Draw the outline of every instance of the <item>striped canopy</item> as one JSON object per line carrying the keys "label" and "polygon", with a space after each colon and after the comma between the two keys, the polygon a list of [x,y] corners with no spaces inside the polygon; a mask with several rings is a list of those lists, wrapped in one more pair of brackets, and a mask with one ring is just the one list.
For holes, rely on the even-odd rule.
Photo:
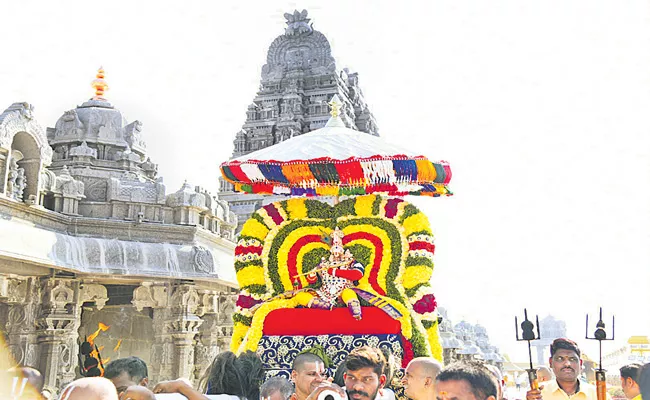
{"label": "striped canopy", "polygon": [[277,144],[223,163],[220,167],[223,177],[234,185],[237,192],[268,194],[280,194],[296,196],[321,196],[360,195],[374,193],[396,196],[415,195],[438,196],[451,194],[447,186],[451,178],[451,169],[446,161],[433,162],[423,156],[387,143],[378,137],[347,128],[339,117],[332,117],[325,127],[287,140]]}

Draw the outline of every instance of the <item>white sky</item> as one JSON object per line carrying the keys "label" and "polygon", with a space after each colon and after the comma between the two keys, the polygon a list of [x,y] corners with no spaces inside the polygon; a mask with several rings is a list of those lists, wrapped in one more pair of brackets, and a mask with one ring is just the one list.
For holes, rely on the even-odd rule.
{"label": "white sky", "polygon": [[[35,104],[37,121],[52,128],[60,115],[91,97],[90,82],[100,64],[104,66],[111,89],[105,96],[130,119],[142,120],[149,151],[171,193],[185,180],[216,190],[218,164],[230,156],[234,135],[244,122],[246,107],[254,98],[269,44],[285,29],[283,13],[307,7],[315,28],[328,36],[338,68],[347,67],[360,73],[360,84],[385,140],[420,149],[431,158],[450,161],[454,175],[450,186],[457,195],[447,199],[411,199],[427,211],[437,238],[437,259],[434,283],[439,303],[448,308],[455,323],[462,318],[485,325],[493,343],[519,360],[525,358],[525,344],[514,342],[513,319],[525,306],[542,317],[549,313],[566,320],[571,338],[584,338],[584,313],[596,314],[599,304],[617,316],[619,338],[650,333],[649,305],[650,173],[650,13],[646,1],[501,0],[389,1],[222,2],[206,1],[73,1],[59,2],[13,1],[4,3],[0,26],[3,47],[0,59],[0,110],[19,100]],[[595,346],[584,344],[595,359]]]}

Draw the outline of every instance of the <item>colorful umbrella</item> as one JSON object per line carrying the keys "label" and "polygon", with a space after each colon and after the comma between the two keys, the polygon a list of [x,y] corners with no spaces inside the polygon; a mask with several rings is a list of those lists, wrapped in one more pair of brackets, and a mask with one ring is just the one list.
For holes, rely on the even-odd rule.
{"label": "colorful umbrella", "polygon": [[359,195],[375,193],[396,196],[414,195],[439,196],[452,194],[447,186],[451,178],[451,169],[445,161],[433,162],[421,155],[388,143],[377,137],[347,128],[339,116],[340,99],[335,95],[330,103],[332,117],[324,127],[223,163],[220,167],[223,177],[235,186],[235,191],[248,193],[289,195],[294,196],[320,196]]}

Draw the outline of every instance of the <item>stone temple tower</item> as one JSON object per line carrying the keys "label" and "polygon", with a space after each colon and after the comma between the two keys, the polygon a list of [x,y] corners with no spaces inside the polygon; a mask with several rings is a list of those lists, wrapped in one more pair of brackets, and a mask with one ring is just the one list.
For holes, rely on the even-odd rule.
{"label": "stone temple tower", "polygon": [[[357,73],[352,73],[346,68],[339,70],[331,53],[331,47],[325,35],[313,29],[306,11],[285,14],[287,26],[284,33],[273,41],[268,50],[266,63],[262,68],[260,89],[246,111],[246,120],[241,130],[235,135],[233,158],[267,147],[304,133],[323,127],[330,116],[327,104],[336,93],[343,103],[341,117],[347,127],[378,136],[377,124],[364,99],[363,93],[358,85],[359,78]],[[229,202],[233,211],[237,214],[240,228],[253,211],[265,203],[276,199],[268,197],[235,194],[227,181],[221,181],[219,197]]]}

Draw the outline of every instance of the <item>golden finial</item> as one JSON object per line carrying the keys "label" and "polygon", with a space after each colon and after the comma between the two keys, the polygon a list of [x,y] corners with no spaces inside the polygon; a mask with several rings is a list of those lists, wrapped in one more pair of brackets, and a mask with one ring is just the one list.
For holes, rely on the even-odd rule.
{"label": "golden finial", "polygon": [[336,93],[328,104],[331,107],[330,114],[333,118],[335,118],[339,116],[341,105],[342,105],[340,100],[337,94]]}
{"label": "golden finial", "polygon": [[97,73],[96,78],[91,82],[91,86],[95,89],[95,96],[91,99],[96,100],[106,100],[103,96],[104,92],[109,89],[108,85],[104,79],[105,76],[103,67],[100,67]]}

